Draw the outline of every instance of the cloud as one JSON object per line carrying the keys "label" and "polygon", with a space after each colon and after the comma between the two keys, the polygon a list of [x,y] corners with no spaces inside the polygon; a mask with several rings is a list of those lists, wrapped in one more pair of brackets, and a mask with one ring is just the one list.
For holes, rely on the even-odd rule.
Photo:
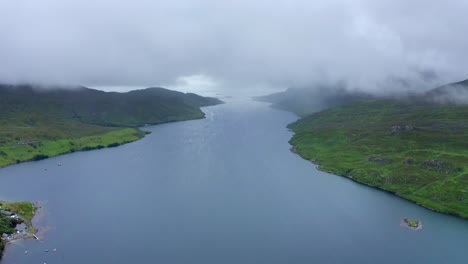
{"label": "cloud", "polygon": [[182,76],[177,78],[174,83],[167,85],[167,88],[174,90],[181,91],[190,91],[195,93],[206,94],[216,94],[216,92],[220,92],[223,88],[222,84],[215,80],[209,76],[198,74],[199,75]]}
{"label": "cloud", "polygon": [[[75,0],[16,0],[0,2],[0,61],[0,82],[26,82],[67,84],[137,86],[179,85],[184,76],[202,76],[235,89],[253,89],[247,87],[270,86],[274,87],[307,86],[316,83],[330,83],[343,82],[352,88],[380,92],[408,90],[466,78],[468,74],[468,54],[465,50],[468,45],[468,21],[465,17],[468,2],[463,0],[436,1],[374,0],[280,0],[276,1],[256,0],[221,1],[209,0],[148,1]],[[425,78],[431,73],[434,78]]]}

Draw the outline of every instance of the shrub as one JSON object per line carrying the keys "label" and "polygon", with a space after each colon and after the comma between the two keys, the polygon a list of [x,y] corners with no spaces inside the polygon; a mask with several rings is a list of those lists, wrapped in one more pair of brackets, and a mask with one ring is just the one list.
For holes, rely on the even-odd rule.
{"label": "shrub", "polygon": [[35,154],[31,160],[36,161],[48,158],[50,156],[43,154],[36,154],[36,156]]}

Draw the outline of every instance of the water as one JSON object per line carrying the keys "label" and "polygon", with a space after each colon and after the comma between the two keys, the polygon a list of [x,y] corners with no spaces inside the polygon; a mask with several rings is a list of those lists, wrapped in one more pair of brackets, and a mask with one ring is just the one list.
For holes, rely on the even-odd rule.
{"label": "water", "polygon": [[[44,209],[36,224],[46,228],[43,241],[18,241],[8,246],[1,264],[25,263],[286,263],[468,263],[468,221],[432,212],[397,197],[353,182],[344,178],[317,171],[311,163],[290,152],[288,141],[292,134],[285,126],[296,119],[293,114],[269,108],[266,104],[233,97],[227,104],[204,108],[206,119],[160,125],[147,128],[153,133],[139,141],[115,148],[70,154],[37,162],[31,162],[0,169],[1,199],[43,201]],[[415,231],[400,227],[400,221],[404,216],[423,220],[423,230]]]}

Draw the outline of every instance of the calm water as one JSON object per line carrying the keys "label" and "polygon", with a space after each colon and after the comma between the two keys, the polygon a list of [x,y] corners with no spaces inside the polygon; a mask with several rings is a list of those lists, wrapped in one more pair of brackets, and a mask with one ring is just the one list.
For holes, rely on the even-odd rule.
{"label": "calm water", "polygon": [[[42,216],[36,220],[37,224],[48,228],[43,241],[19,241],[8,246],[2,264],[23,263],[218,263],[462,263],[468,263],[468,221],[432,212],[386,193],[357,184],[344,178],[315,170],[314,165],[290,152],[288,141],[292,134],[284,127],[297,118],[293,114],[269,108],[267,104],[234,98],[224,105],[205,108],[207,119],[161,125],[147,128],[153,133],[142,140],[116,148],[70,154],[38,162],[31,162],[0,169],[1,199],[43,201],[44,205]],[[424,228],[420,232],[398,226],[404,216],[422,219]],[[44,249],[57,248],[57,252],[44,253]]]}

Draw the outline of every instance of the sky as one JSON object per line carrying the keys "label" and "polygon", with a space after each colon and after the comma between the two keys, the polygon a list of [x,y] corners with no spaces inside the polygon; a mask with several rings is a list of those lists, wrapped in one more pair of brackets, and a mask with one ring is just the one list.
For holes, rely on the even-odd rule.
{"label": "sky", "polygon": [[263,88],[280,89],[291,87],[314,87],[320,84],[328,85],[345,84],[348,88],[381,93],[427,89],[437,84],[468,79],[468,19],[466,15],[468,0],[280,0],[175,0],[169,1],[117,0],[0,0],[0,82],[79,85],[125,89],[129,87],[161,86],[189,91],[204,89],[255,91]]}

